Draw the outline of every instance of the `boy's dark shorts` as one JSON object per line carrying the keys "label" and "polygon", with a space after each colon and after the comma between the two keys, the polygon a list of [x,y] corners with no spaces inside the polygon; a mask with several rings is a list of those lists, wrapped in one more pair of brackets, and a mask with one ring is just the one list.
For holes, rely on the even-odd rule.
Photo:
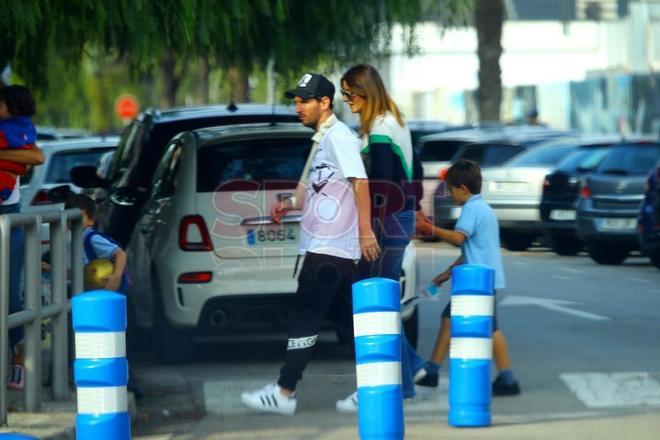
{"label": "boy's dark shorts", "polygon": [[[450,309],[451,301],[449,301],[444,309],[442,314],[442,318],[446,318],[449,319],[450,317]],[[497,314],[497,310],[496,303],[494,308],[493,325],[493,332],[497,331],[498,329]]]}

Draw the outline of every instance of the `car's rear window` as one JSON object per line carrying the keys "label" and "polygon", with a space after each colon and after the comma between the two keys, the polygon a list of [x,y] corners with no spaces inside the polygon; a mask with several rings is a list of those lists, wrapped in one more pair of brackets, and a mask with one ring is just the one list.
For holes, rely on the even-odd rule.
{"label": "car's rear window", "polygon": [[604,146],[600,147],[593,147],[579,148],[567,156],[558,164],[557,169],[564,172],[571,173],[579,171],[584,172],[594,170],[608,153],[610,147]]}
{"label": "car's rear window", "polygon": [[612,147],[607,155],[595,171],[600,174],[627,175],[646,175],[654,166],[660,158],[660,144],[626,144]]}
{"label": "car's rear window", "polygon": [[506,144],[474,144],[472,145],[467,145],[458,151],[452,159],[452,162],[462,159],[471,160],[479,164],[482,168],[487,167],[498,166],[526,149],[522,146]]}
{"label": "car's rear window", "polygon": [[71,183],[70,170],[75,167],[82,166],[96,166],[98,161],[103,154],[114,149],[112,146],[107,148],[96,148],[88,150],[63,152],[53,154],[49,159],[47,165],[48,167],[44,183],[61,184]]}
{"label": "car's rear window", "polygon": [[436,162],[449,161],[459,148],[467,143],[466,141],[448,140],[439,140],[437,141],[427,141],[421,146],[420,159],[423,162]]}
{"label": "car's rear window", "polygon": [[282,138],[280,139],[266,139],[237,141],[205,146],[198,152],[197,175],[197,192],[213,192],[222,185],[232,181],[246,181],[255,182],[261,185],[268,182],[298,182],[311,147],[311,138]]}
{"label": "car's rear window", "polygon": [[567,155],[576,149],[577,145],[547,145],[531,149],[507,162],[506,166],[519,167],[537,167],[554,166]]}

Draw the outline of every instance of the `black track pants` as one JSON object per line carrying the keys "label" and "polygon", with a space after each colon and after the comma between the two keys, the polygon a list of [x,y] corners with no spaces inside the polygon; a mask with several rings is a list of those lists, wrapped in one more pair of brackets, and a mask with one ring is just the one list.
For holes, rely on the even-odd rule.
{"label": "black track pants", "polygon": [[353,260],[308,252],[305,257],[298,279],[298,289],[289,314],[288,335],[288,343],[284,365],[281,369],[278,384],[282,387],[290,390],[294,390],[298,381],[302,378],[302,374],[311,358],[314,346],[318,337],[321,325],[331,309],[335,312],[337,317],[341,319],[351,319],[351,293],[352,285],[355,279],[356,265]]}

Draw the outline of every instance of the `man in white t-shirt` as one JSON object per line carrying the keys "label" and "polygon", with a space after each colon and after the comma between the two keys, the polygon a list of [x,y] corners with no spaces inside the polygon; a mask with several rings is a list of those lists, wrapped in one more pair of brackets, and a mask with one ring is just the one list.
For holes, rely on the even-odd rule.
{"label": "man in white t-shirt", "polygon": [[297,400],[294,392],[296,385],[309,361],[323,321],[335,301],[344,299],[347,307],[350,303],[351,288],[356,276],[356,264],[362,255],[371,262],[379,257],[380,250],[371,227],[370,202],[367,178],[360,154],[360,142],[348,127],[336,118],[333,112],[334,85],[323,75],[304,74],[296,88],[286,91],[285,96],[294,101],[299,118],[304,125],[315,129],[312,149],[294,196],[274,205],[271,210],[272,219],[278,223],[289,210],[302,210],[300,255],[305,257],[298,278],[298,289],[289,315],[288,344],[285,359],[278,382],[252,392],[246,392],[241,395],[242,402],[253,409],[281,414],[292,415],[295,411]]}

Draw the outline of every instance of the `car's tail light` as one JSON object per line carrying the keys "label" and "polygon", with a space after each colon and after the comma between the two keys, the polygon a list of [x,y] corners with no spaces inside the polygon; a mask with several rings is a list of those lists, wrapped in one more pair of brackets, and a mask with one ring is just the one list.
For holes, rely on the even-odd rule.
{"label": "car's tail light", "polygon": [[445,181],[447,176],[448,168],[441,168],[439,171],[438,176],[438,180],[443,181]]}
{"label": "car's tail light", "polygon": [[48,194],[48,191],[44,189],[41,189],[37,191],[37,192],[34,196],[31,202],[31,205],[44,205],[57,203],[51,199]]}
{"label": "car's tail light", "polygon": [[203,217],[198,215],[190,215],[182,218],[179,227],[179,245],[181,250],[186,251],[211,251],[213,248],[209,233],[205,223]]}
{"label": "car's tail light", "polygon": [[212,272],[208,271],[201,272],[194,272],[184,273],[178,276],[178,283],[185,284],[192,284],[209,283],[212,278]]}
{"label": "car's tail light", "polygon": [[551,185],[551,184],[550,180],[546,178],[545,180],[544,178],[543,184],[543,188],[546,189],[550,187]]}
{"label": "car's tail light", "polygon": [[583,198],[590,198],[592,194],[590,189],[586,184],[582,186],[580,190],[580,196]]}

